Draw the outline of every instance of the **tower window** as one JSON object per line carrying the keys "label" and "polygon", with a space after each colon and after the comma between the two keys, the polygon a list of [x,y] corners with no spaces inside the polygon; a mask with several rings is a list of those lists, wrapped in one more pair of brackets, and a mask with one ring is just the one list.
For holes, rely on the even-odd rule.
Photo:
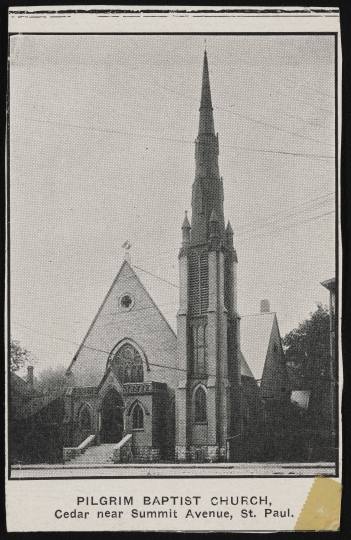
{"label": "tower window", "polygon": [[206,375],[206,330],[207,326],[202,325],[196,326],[194,325],[192,329],[193,339],[193,372],[196,377],[202,377]]}
{"label": "tower window", "polygon": [[134,407],[133,411],[133,415],[132,419],[133,423],[133,429],[143,429],[144,427],[144,416],[142,407],[138,404]]}
{"label": "tower window", "polygon": [[200,387],[196,390],[195,395],[195,423],[202,423],[207,421],[207,411],[206,398],[206,394],[205,390],[201,387]]}

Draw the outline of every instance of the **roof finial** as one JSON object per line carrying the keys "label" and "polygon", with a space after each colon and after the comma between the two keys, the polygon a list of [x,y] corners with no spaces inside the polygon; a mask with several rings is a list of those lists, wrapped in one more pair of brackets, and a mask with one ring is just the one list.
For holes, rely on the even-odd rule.
{"label": "roof finial", "polygon": [[126,261],[130,264],[131,262],[130,254],[129,251],[132,246],[128,240],[126,240],[122,246],[125,250],[124,257]]}
{"label": "roof finial", "polygon": [[182,229],[188,229],[190,230],[191,228],[188,218],[187,214],[189,213],[186,211],[185,210],[185,215],[184,220],[182,225]]}
{"label": "roof finial", "polygon": [[205,54],[206,52],[207,41],[205,37],[204,40],[204,42]]}

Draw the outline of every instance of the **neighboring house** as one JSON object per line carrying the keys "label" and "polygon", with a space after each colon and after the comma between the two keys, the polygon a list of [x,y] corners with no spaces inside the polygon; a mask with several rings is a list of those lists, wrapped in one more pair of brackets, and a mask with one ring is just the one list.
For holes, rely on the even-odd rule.
{"label": "neighboring house", "polygon": [[19,415],[24,407],[31,401],[31,399],[39,395],[39,394],[33,387],[33,366],[27,366],[27,378],[26,380],[21,377],[15,372],[10,372],[10,389],[11,411],[12,415],[15,416]]}
{"label": "neighboring house", "polygon": [[329,318],[330,340],[330,362],[328,372],[326,375],[326,380],[321,391],[324,395],[325,422],[323,426],[323,441],[326,447],[326,451],[330,460],[337,459],[337,450],[338,394],[338,361],[336,353],[337,321],[337,288],[336,277],[326,280],[320,283],[329,291]]}
{"label": "neighboring house", "polygon": [[278,460],[291,459],[290,451],[291,441],[291,431],[290,418],[292,413],[290,400],[291,390],[276,314],[270,311],[269,300],[262,300],[260,313],[249,316],[242,316],[240,324],[240,337],[241,351],[258,387],[258,397],[263,404],[262,413],[257,412],[258,423],[255,428],[259,434],[256,442],[261,459],[273,459]]}
{"label": "neighboring house", "polygon": [[28,366],[28,372],[26,381],[15,373],[10,373],[10,399],[9,422],[9,454],[11,463],[31,463],[58,462],[62,460],[62,448],[63,444],[62,435],[63,413],[63,390],[46,396],[33,389],[33,366]]}
{"label": "neighboring house", "polygon": [[[330,351],[332,362],[335,363],[335,354],[336,324],[336,278],[332,278],[321,282],[321,285],[325,287],[329,292],[329,303],[330,325]],[[336,377],[338,373],[334,373]]]}
{"label": "neighboring house", "polygon": [[290,399],[290,388],[287,370],[276,314],[270,311],[269,302],[266,300],[261,302],[261,310],[258,314],[242,317],[240,325],[240,341],[242,353],[252,373],[260,388],[260,396],[265,402],[270,401],[286,401]]}
{"label": "neighboring house", "polygon": [[336,288],[335,277],[320,283],[330,291],[329,313],[330,321],[330,360],[329,369],[312,379],[306,376],[302,368],[293,364],[287,365],[291,391],[291,401],[298,415],[296,424],[296,436],[300,442],[301,455],[305,461],[335,461],[337,452],[336,435],[336,426],[337,390],[336,384],[337,376],[335,353],[335,296]]}

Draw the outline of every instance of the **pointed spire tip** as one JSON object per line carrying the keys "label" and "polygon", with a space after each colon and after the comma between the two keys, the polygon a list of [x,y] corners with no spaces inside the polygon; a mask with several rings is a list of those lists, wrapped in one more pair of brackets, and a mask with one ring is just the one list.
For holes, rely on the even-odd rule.
{"label": "pointed spire tip", "polygon": [[232,236],[233,232],[233,230],[230,222],[229,220],[226,228],[226,232],[227,234],[231,234]]}

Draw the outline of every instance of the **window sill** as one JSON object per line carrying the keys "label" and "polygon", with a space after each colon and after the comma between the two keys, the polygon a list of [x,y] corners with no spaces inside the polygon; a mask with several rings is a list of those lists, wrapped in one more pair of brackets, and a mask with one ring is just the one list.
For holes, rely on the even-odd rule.
{"label": "window sill", "polygon": [[146,430],[143,428],[133,428],[132,431],[135,432],[142,432]]}

